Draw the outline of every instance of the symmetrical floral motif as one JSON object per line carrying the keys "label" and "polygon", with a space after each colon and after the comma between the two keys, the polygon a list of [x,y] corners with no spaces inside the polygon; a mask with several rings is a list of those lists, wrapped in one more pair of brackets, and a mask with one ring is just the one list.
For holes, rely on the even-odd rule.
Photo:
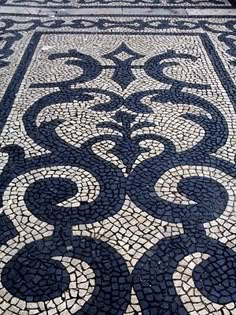
{"label": "symmetrical floral motif", "polygon": [[131,18],[95,18],[55,20],[7,19],[2,20],[6,44],[3,50],[1,74],[14,71],[15,50],[24,47],[22,57],[2,99],[1,171],[0,178],[1,217],[0,306],[2,314],[118,314],[234,314],[236,310],[235,196],[236,192],[235,139],[235,88],[233,76],[235,70],[234,29],[235,22],[228,19],[213,19],[207,23],[204,19],[148,18],[140,20]]}

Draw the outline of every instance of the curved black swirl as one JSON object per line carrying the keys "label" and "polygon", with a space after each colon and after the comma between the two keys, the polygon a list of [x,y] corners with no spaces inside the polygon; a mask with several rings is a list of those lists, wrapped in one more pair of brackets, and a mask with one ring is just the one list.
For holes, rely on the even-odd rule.
{"label": "curved black swirl", "polygon": [[[199,252],[210,255],[208,259],[199,264],[193,271],[195,284],[205,296],[211,301],[223,304],[236,301],[235,290],[235,269],[236,253],[220,242],[199,234],[194,236],[184,235],[167,238],[161,241],[146,252],[136,265],[132,275],[133,277],[133,285],[140,302],[143,314],[149,310],[154,314],[160,315],[169,314],[175,314],[188,315],[188,313],[179,297],[174,284],[173,275],[177,268],[179,262],[187,256],[194,253]],[[224,278],[221,268],[225,262],[224,269]],[[223,278],[224,284],[219,287],[219,283]],[[230,283],[230,286],[227,291],[226,285]],[[210,286],[215,283],[217,287]],[[213,264],[217,265],[216,270]]]}
{"label": "curved black swirl", "polygon": [[[70,274],[65,268],[60,261],[53,260],[53,257],[63,256],[80,259],[82,262],[86,262],[94,272],[96,277],[95,286],[91,297],[76,314],[101,314],[108,315],[112,314],[116,315],[124,313],[129,302],[129,296],[131,288],[130,274],[123,258],[109,245],[101,241],[86,237],[75,237],[70,240],[70,244],[72,251],[68,250],[64,240],[55,237],[50,239],[35,241],[27,245],[16,254],[5,266],[2,273],[2,283],[13,295],[24,301],[31,302],[45,301],[56,297],[60,297],[65,290],[68,290]],[[75,267],[80,269],[80,265]],[[77,296],[79,298],[79,291]]]}

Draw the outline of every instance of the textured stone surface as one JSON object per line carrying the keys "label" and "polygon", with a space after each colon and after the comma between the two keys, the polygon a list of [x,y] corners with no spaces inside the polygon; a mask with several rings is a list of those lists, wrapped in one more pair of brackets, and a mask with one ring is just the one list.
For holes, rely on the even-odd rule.
{"label": "textured stone surface", "polygon": [[17,16],[4,16],[1,20],[1,40],[0,73],[1,109],[0,216],[0,314],[9,315],[54,314],[139,315],[166,314],[217,315],[236,314],[236,234],[235,221],[236,168],[235,163],[236,114],[235,73],[236,58],[234,18],[166,17],[83,17],[37,18]]}
{"label": "textured stone surface", "polygon": [[235,0],[125,0],[121,1],[111,0],[0,0],[0,4],[4,6],[7,5],[31,7],[53,7],[58,8],[62,7],[67,8],[84,8],[115,7],[127,7],[131,8],[140,7],[150,7],[154,8],[171,7],[224,7],[230,7]]}

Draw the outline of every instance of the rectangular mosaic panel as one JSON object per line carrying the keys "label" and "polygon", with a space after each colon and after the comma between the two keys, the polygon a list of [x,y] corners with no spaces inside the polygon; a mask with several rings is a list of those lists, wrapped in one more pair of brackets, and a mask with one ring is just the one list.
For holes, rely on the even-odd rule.
{"label": "rectangular mosaic panel", "polygon": [[8,16],[1,19],[2,28],[0,66],[1,114],[0,213],[0,314],[64,314],[103,314],[107,315],[186,314],[234,314],[236,310],[236,252],[235,208],[236,178],[235,154],[236,149],[235,26],[235,19],[219,18],[95,17],[77,16],[57,19]]}
{"label": "rectangular mosaic panel", "polygon": [[88,8],[121,7],[136,8],[140,7],[145,8],[197,8],[225,8],[230,7],[235,4],[235,0],[126,0],[122,1],[110,0],[1,0],[0,3],[3,6],[8,5],[12,6],[29,7],[39,7],[70,8]]}

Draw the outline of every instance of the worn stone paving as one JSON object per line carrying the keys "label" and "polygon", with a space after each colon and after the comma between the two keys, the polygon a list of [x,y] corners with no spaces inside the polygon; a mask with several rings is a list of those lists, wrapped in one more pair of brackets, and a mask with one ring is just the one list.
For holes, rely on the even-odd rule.
{"label": "worn stone paving", "polygon": [[0,5],[11,5],[25,7],[31,6],[34,7],[54,7],[61,8],[59,7],[78,8],[87,8],[110,7],[128,7],[132,8],[137,7],[155,7],[159,8],[166,7],[211,7],[230,7],[234,4],[235,0],[125,0],[121,1],[113,0],[0,0]]}
{"label": "worn stone paving", "polygon": [[[236,214],[235,210],[236,180],[236,21],[235,17],[208,17],[88,16],[54,17],[11,15],[1,15],[0,28],[0,127],[1,131],[0,170],[0,314],[7,315],[59,314],[100,315],[236,315]],[[220,1],[209,1],[217,5]]]}

